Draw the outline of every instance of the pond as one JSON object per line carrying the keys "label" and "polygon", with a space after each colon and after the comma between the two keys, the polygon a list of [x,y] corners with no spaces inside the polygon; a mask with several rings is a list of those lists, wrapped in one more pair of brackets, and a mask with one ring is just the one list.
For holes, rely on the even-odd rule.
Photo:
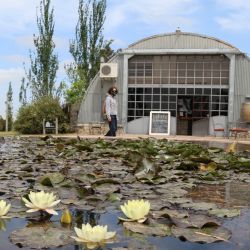
{"label": "pond", "polygon": [[[250,248],[250,178],[248,172],[248,157],[240,152],[249,150],[248,145],[238,145],[237,150],[240,154],[225,155],[219,150],[204,151],[198,145],[175,143],[169,145],[166,141],[148,140],[137,142],[122,141],[106,142],[102,140],[90,141],[62,141],[49,138],[42,140],[35,138],[5,138],[5,142],[0,145],[0,182],[1,188],[0,199],[6,200],[12,204],[10,212],[11,219],[0,219],[0,231],[1,249],[15,250],[20,249],[28,250],[35,247],[25,247],[25,241],[14,244],[12,234],[15,230],[29,228],[43,227],[45,231],[49,228],[66,229],[71,236],[75,236],[74,227],[87,223],[93,225],[108,225],[108,231],[116,231],[116,242],[97,249],[110,249],[119,250],[126,249],[199,250],[235,250],[239,249],[246,250]],[[162,225],[173,225],[185,230],[195,224],[189,221],[190,225],[183,228],[184,219],[196,217],[216,219],[222,228],[230,231],[231,235],[228,240],[218,237],[217,242],[200,244],[196,242],[190,242],[182,231],[180,236],[172,234],[168,236],[157,236],[152,229],[148,234],[145,229],[140,233],[133,232],[133,228],[125,227],[118,217],[124,217],[120,207],[125,201],[136,198],[149,200],[151,204],[151,211],[146,226],[155,226],[155,232],[159,229],[156,222]],[[32,190],[54,191],[61,198],[61,203],[57,208],[59,215],[55,215],[42,222],[38,221],[39,216],[35,213],[27,216],[25,207],[21,202],[21,197]],[[73,217],[72,224],[64,225],[60,223],[61,211],[66,207],[70,208]],[[68,244],[58,247],[49,247],[53,250],[82,250],[86,247],[71,240]],[[58,173],[63,174],[64,180],[58,181]],[[207,145],[220,148],[229,145],[218,145]],[[208,170],[217,163],[216,171]],[[226,214],[221,216],[214,212],[218,211]],[[179,218],[185,212],[187,216]],[[225,170],[230,165],[234,168]],[[175,212],[179,216],[171,216]],[[208,219],[207,224],[212,222]]]}

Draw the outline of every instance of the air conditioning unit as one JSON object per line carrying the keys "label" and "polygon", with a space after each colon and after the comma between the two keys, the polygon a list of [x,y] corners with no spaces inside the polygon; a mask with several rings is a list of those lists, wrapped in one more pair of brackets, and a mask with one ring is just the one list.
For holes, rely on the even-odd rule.
{"label": "air conditioning unit", "polygon": [[103,78],[116,78],[118,74],[118,67],[117,63],[101,63],[100,68],[100,77]]}

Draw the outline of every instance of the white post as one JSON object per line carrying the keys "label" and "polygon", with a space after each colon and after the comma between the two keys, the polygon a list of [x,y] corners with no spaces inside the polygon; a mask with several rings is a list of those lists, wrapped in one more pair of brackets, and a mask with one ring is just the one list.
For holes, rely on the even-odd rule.
{"label": "white post", "polygon": [[46,133],[45,126],[45,119],[43,119],[43,135],[47,134]]}
{"label": "white post", "polygon": [[56,118],[55,121],[55,132],[57,136],[58,134],[58,118]]}

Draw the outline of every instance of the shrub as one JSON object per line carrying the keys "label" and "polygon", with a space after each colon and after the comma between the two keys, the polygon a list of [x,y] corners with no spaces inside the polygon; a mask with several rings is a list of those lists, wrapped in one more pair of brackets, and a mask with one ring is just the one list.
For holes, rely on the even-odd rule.
{"label": "shrub", "polygon": [[0,116],[0,131],[4,131],[5,129],[5,125],[6,121],[1,117],[3,116]]}
{"label": "shrub", "polygon": [[[62,109],[58,100],[48,96],[44,97],[43,97],[36,101],[30,104],[21,107],[18,112],[17,118],[14,124],[14,126],[15,130],[21,133],[26,134],[39,134],[43,132],[43,128],[42,124],[44,118],[46,121],[50,121],[55,120],[56,116],[57,117],[59,122],[59,130],[61,133],[60,128],[60,124],[66,123],[66,119]],[[63,129],[65,130],[65,125]]]}

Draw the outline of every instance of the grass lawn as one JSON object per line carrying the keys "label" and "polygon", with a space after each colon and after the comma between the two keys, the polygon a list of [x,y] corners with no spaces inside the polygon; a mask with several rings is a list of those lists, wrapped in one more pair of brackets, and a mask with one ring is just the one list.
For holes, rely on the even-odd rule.
{"label": "grass lawn", "polygon": [[0,136],[14,136],[20,134],[18,132],[12,131],[4,132],[6,131],[0,131]]}

